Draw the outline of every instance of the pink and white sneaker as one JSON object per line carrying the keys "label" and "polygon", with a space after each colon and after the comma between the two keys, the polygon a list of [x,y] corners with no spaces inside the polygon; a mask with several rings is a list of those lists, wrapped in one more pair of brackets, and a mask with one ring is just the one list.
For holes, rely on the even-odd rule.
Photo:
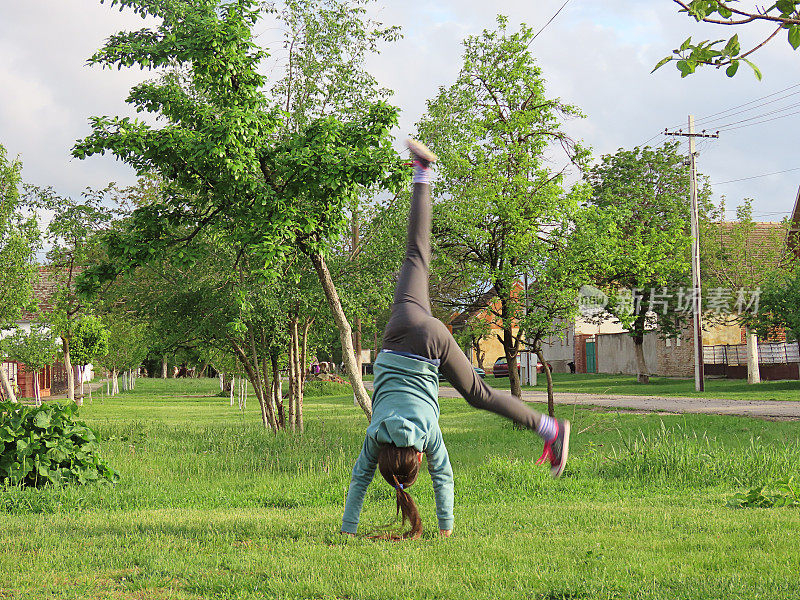
{"label": "pink and white sneaker", "polygon": [[407,147],[413,155],[414,159],[420,162],[425,169],[431,164],[437,162],[438,157],[421,142],[408,138],[405,143]]}
{"label": "pink and white sneaker", "polygon": [[545,442],[543,452],[536,464],[544,464],[545,461],[549,460],[551,467],[551,476],[554,478],[559,478],[563,472],[568,456],[570,432],[570,421],[566,420],[557,420],[558,431],[555,439]]}

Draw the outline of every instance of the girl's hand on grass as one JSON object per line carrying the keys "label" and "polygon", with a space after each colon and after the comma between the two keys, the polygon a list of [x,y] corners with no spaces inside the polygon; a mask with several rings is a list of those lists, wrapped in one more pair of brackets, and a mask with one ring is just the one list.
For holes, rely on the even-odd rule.
{"label": "girl's hand on grass", "polygon": [[452,534],[452,530],[440,530],[440,536],[446,538],[451,536]]}

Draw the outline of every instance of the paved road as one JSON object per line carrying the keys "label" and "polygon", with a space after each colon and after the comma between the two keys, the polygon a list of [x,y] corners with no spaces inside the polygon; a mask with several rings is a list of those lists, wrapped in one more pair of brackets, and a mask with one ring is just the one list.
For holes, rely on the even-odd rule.
{"label": "paved road", "polygon": [[[597,394],[563,393],[555,393],[555,403],[562,405],[576,405],[595,406],[604,408],[665,413],[690,413],[745,416],[768,419],[793,420],[800,420],[800,401],[753,401],[721,399],[674,397],[661,397]],[[523,401],[546,403],[547,397],[546,392],[536,391],[523,391]],[[452,398],[460,395],[452,388],[443,385],[440,389],[440,396]],[[372,382],[366,382],[370,390]]]}

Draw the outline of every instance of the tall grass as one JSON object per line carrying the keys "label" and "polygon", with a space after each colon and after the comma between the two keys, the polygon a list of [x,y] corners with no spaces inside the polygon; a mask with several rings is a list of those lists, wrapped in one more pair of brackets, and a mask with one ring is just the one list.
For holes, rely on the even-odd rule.
{"label": "tall grass", "polygon": [[764,485],[776,480],[800,473],[800,442],[796,439],[779,444],[765,443],[759,438],[751,437],[748,442],[737,448],[732,448],[706,433],[688,429],[680,424],[668,426],[662,420],[659,428],[649,432],[641,431],[629,436],[619,433],[620,443],[611,445],[611,451],[605,454],[598,464],[598,474],[603,477],[621,479],[630,478],[660,484],[697,486],[727,484],[737,487]]}

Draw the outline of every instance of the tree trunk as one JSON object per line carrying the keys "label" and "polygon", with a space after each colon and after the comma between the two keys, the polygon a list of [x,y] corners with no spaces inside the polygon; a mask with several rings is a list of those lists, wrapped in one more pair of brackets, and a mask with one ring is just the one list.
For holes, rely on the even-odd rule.
{"label": "tree trunk", "polygon": [[162,357],[161,366],[161,378],[163,379],[167,379],[168,377],[168,364],[167,355],[163,355]]}
{"label": "tree trunk", "polygon": [[235,381],[236,379],[234,374],[232,377],[231,375],[230,386],[230,406],[233,407],[234,405],[234,393]]}
{"label": "tree trunk", "polygon": [[480,339],[473,344],[473,349],[478,367],[483,370],[485,370],[484,364],[486,352],[481,348]]}
{"label": "tree trunk", "polygon": [[118,378],[119,372],[115,368],[112,372],[112,379],[113,381],[111,393],[113,397],[119,393],[119,383]]}
{"label": "tree trunk", "polygon": [[[275,433],[278,429],[277,410],[274,400],[274,385],[271,380],[267,357],[265,353],[261,359],[261,364],[263,383],[264,406],[262,406],[262,416],[267,411],[269,422]],[[265,338],[262,346],[267,347]]]}
{"label": "tree trunk", "polygon": [[275,403],[276,416],[277,424],[280,429],[286,429],[286,422],[284,408],[282,398],[282,387],[279,367],[278,356],[277,352],[272,351],[270,355],[270,359],[273,375],[272,384],[272,396]]}
{"label": "tree trunk", "polygon": [[[360,317],[354,317],[354,323],[353,336],[354,353],[356,361],[356,368],[363,379],[362,352],[361,321]],[[354,392],[353,402],[354,406],[359,406],[358,398]]]}
{"label": "tree trunk", "polygon": [[643,336],[633,336],[634,346],[634,350],[637,366],[637,382],[641,384],[649,384],[649,374],[646,363],[643,346]]}
{"label": "tree trunk", "polygon": [[83,404],[84,390],[84,376],[86,365],[80,365],[77,367],[79,378],[80,402],[81,406]]}
{"label": "tree trunk", "polygon": [[[63,357],[67,378],[67,397],[70,402],[76,402],[74,390],[75,382],[74,370],[71,362],[69,348],[69,339],[62,336]],[[76,403],[80,406],[83,401]]]}
{"label": "tree trunk", "polygon": [[16,396],[9,380],[6,374],[5,370],[2,366],[2,362],[0,362],[0,382],[2,385],[5,396],[7,400],[13,403],[18,403]]}
{"label": "tree trunk", "polygon": [[[250,349],[252,353],[252,362],[245,351],[246,345],[241,345],[234,339],[229,337],[230,344],[251,381],[252,385],[260,406],[262,419],[262,424],[264,428],[270,428],[274,434],[277,430],[274,418],[270,413],[267,403],[265,385],[258,372],[259,364],[255,342],[255,337],[251,329],[249,332]],[[231,402],[233,406],[233,377],[232,379]]]}
{"label": "tree trunk", "polygon": [[300,432],[303,433],[304,429],[303,400],[304,402],[304,386],[306,378],[306,362],[308,346],[308,332],[313,320],[309,320],[303,325],[302,344],[299,355],[300,361],[300,384],[298,402],[297,422]]}
{"label": "tree trunk", "polygon": [[508,367],[511,394],[518,398],[521,398],[521,394],[520,373],[517,367],[518,363],[518,354],[513,339],[513,334],[511,328],[503,328],[503,345]]}
{"label": "tree trunk", "polygon": [[[543,367],[547,382],[548,404],[548,413],[550,417],[555,417],[554,408],[554,403],[553,384],[552,375],[543,353],[542,349],[539,346],[536,350],[536,354]],[[534,370],[536,367],[534,364]]]}
{"label": "tree trunk", "polygon": [[290,334],[289,343],[289,404],[287,417],[288,421],[288,426],[293,432],[296,431],[296,411],[297,389],[298,376],[297,371],[296,345],[297,339],[297,320],[294,316],[289,323],[289,330]]}
{"label": "tree trunk", "polygon": [[761,382],[758,352],[758,339],[756,333],[747,327],[746,331],[747,353],[747,362],[748,384],[757,384]]}
{"label": "tree trunk", "polygon": [[[243,364],[251,380],[261,410],[262,418],[262,423],[265,428],[270,427],[274,434],[278,431],[271,405],[267,397],[267,390],[268,380],[262,380],[259,370],[259,366],[263,361],[259,360],[256,344],[256,337],[252,328],[248,329],[252,364],[243,353],[242,358]],[[262,352],[267,351],[263,347]]]}
{"label": "tree trunk", "polygon": [[344,365],[358,402],[368,420],[371,420],[372,410],[372,402],[364,386],[360,371],[357,365],[351,339],[351,328],[342,308],[341,302],[324,259],[319,253],[312,253],[310,257],[319,278],[328,303],[339,331]]}

